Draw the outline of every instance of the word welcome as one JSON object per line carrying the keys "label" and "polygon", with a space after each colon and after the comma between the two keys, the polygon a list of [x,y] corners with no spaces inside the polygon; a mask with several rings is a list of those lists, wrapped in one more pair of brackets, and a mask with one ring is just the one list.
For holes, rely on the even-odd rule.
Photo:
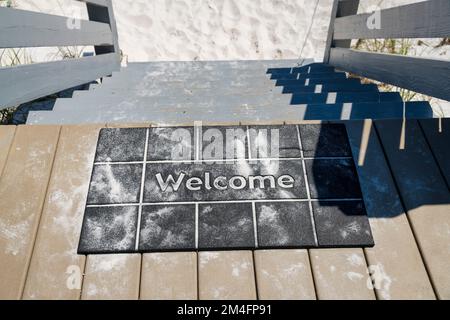
{"label": "word welcome", "polygon": [[243,176],[234,176],[228,179],[227,177],[223,176],[212,178],[210,172],[205,172],[203,177],[193,177],[186,179],[187,175],[185,173],[181,173],[175,178],[171,173],[165,178],[159,173],[155,176],[162,192],[168,192],[170,191],[177,192],[184,181],[186,189],[192,191],[211,190],[213,189],[223,191],[230,189],[235,190],[242,190],[248,188],[252,190],[255,189],[264,189],[268,188],[272,189],[279,188],[290,189],[294,188],[295,180],[291,175],[282,175],[277,178],[271,175],[258,175],[245,177]]}

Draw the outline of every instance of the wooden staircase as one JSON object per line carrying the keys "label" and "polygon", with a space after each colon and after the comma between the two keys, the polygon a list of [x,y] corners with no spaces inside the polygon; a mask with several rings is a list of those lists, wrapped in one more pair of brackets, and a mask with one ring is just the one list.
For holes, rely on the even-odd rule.
{"label": "wooden staircase", "polygon": [[273,61],[162,62],[133,63],[119,72],[115,72],[100,84],[91,86],[88,91],[76,91],[72,98],[58,99],[52,111],[39,111],[30,113],[27,124],[76,124],[99,123],[150,123],[168,125],[192,124],[196,121],[221,124],[241,122],[274,122],[310,120],[345,120],[402,118],[404,114],[408,118],[429,118],[434,115],[428,102],[418,102],[404,103],[398,93],[381,93],[375,84],[362,84],[358,78],[348,78],[346,73],[337,71],[331,66],[306,60],[279,60]]}

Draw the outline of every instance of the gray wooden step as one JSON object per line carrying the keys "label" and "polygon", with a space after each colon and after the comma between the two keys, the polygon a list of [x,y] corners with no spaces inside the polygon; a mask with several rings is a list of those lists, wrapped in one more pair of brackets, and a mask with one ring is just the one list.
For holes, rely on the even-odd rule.
{"label": "gray wooden step", "polygon": [[258,88],[244,87],[195,88],[190,89],[173,87],[157,88],[144,88],[140,91],[129,90],[129,92],[123,91],[111,91],[100,94],[88,92],[79,92],[74,95],[75,99],[86,98],[95,99],[100,102],[103,98],[108,99],[113,98],[117,101],[121,101],[128,102],[146,98],[148,99],[153,98],[153,101],[157,100],[163,103],[170,101],[178,101],[181,103],[191,100],[197,102],[214,100],[214,97],[223,97],[226,99],[227,96],[235,97],[244,102],[246,97],[250,96],[252,97],[257,96],[263,99],[268,99],[272,100],[285,93],[323,93],[344,91],[345,92],[378,92],[377,86],[373,85],[352,84],[315,85],[305,86],[273,87],[262,87]]}
{"label": "gray wooden step", "polygon": [[276,68],[287,68],[298,67],[306,65],[315,64],[312,59],[290,59],[285,60],[235,60],[213,61],[162,61],[129,63],[126,68],[138,70],[162,70],[173,69],[184,70],[207,69],[211,70],[218,69],[240,69],[263,68],[267,69]]}
{"label": "gray wooden step", "polygon": [[[221,72],[216,73],[210,72],[192,72],[185,74],[162,72],[153,72],[145,73],[128,71],[123,71],[119,73],[113,73],[113,77],[108,77],[104,79],[102,85],[116,87],[121,88],[119,87],[138,85],[151,85],[155,83],[166,82],[208,82],[206,81],[218,82],[251,83],[255,81],[268,81],[271,77],[264,72],[264,70],[247,72],[238,71],[228,72]],[[324,73],[318,73],[291,75],[292,74],[283,74],[279,76],[274,75],[272,79],[287,80],[308,79],[320,79],[337,78],[341,79],[346,78],[346,74],[341,72],[339,73],[333,73],[328,72]]]}
{"label": "gray wooden step", "polygon": [[305,72],[309,73],[314,72],[331,72],[335,70],[335,68],[334,67],[319,63],[315,63],[306,66],[296,67],[273,67],[268,69],[266,73],[273,74],[283,74],[290,73],[292,74]]}
{"label": "gray wooden step", "polygon": [[347,76],[348,75],[344,72],[321,72],[317,73],[304,73],[288,74],[284,73],[276,74],[269,74],[265,76],[267,76],[272,80],[290,80],[307,79],[328,78],[341,78],[339,77],[346,78]]}
{"label": "gray wooden step", "polygon": [[[260,95],[251,94],[247,95],[240,95],[240,102],[249,104],[254,103],[257,101],[266,100],[275,106],[280,101],[283,105],[288,104],[292,105],[316,103],[328,104],[354,102],[387,102],[391,101],[398,102],[402,102],[402,99],[399,93],[395,92],[382,93],[374,92],[341,92],[337,93],[324,93],[320,94],[310,93],[290,94],[282,95],[274,94],[270,95],[266,94]],[[75,104],[79,104],[78,98],[94,98],[93,94],[89,95],[82,91],[79,91],[74,94],[75,99],[60,99],[56,102],[54,110],[59,108],[58,106],[72,100]],[[189,95],[178,102],[183,103],[194,101],[200,97]],[[210,101],[219,101],[228,99],[229,95],[224,96],[218,95],[210,98]],[[204,102],[205,98],[201,96],[199,102]],[[123,99],[124,95],[119,97]],[[150,100],[145,100],[149,102]]]}
{"label": "gray wooden step", "polygon": [[[119,89],[125,87],[123,86],[130,87],[134,82],[143,85],[146,80],[148,85],[152,85],[156,82],[154,79],[140,78],[136,75],[128,77],[130,78],[126,80],[123,72],[118,73],[113,73],[113,77],[108,77],[104,78],[101,84],[93,84],[88,88],[91,90],[99,90],[105,88],[115,88]],[[306,79],[346,79],[346,73],[340,72],[333,72],[331,73],[327,72],[325,73],[299,74],[295,75],[291,74],[287,74],[273,75],[272,80],[295,80]],[[178,76],[165,78],[157,77],[158,83],[162,82],[166,83],[171,82],[178,82],[182,81],[190,83],[193,80],[198,81],[202,80],[209,81],[221,81],[217,79],[225,78],[223,74],[218,77],[207,75],[194,75],[191,79]],[[267,81],[268,77],[267,75],[260,75],[250,74],[248,77],[250,82],[257,81]],[[232,78],[234,82],[237,78],[242,79],[240,74],[236,74],[236,77]]]}
{"label": "gray wooden step", "polygon": [[[160,106],[164,107],[180,105],[184,107],[196,107],[206,106],[206,108],[213,106],[219,106],[224,105],[224,109],[229,105],[240,105],[247,108],[268,105],[272,107],[283,107],[291,105],[312,104],[325,104],[346,103],[351,102],[355,103],[372,102],[402,102],[401,96],[397,93],[380,93],[374,92],[370,93],[360,92],[337,93],[317,94],[310,93],[294,95],[275,95],[271,97],[260,95],[251,95],[244,97],[235,98],[228,96],[218,96],[212,97],[206,104],[204,98],[197,101],[191,97],[190,99],[175,101],[160,100],[142,99],[143,103],[150,108]],[[88,112],[96,108],[108,108],[110,111],[115,105],[128,104],[136,104],[135,100],[115,99],[111,97],[102,101],[97,98],[91,99],[84,97],[81,99],[57,99],[53,111],[59,111],[75,109]]]}
{"label": "gray wooden step", "polygon": [[146,87],[138,88],[134,90],[130,88],[127,90],[124,88],[117,90],[109,90],[105,96],[122,96],[126,94],[131,96],[142,97],[157,96],[162,97],[167,96],[202,96],[207,97],[231,95],[239,95],[258,94],[262,95],[266,94],[309,93],[344,92],[378,92],[378,87],[373,84],[343,83],[345,84],[334,84],[312,85],[307,86],[303,85],[287,86],[283,87],[267,86],[262,86],[257,88],[253,87],[234,87],[224,86],[217,88],[188,88],[171,86],[163,87],[156,87],[152,88]]}
{"label": "gray wooden step", "polygon": [[55,104],[53,110],[56,111],[69,110],[75,108],[81,112],[88,111],[92,108],[107,108],[111,110],[115,108],[121,108],[122,105],[144,105],[153,108],[161,107],[168,108],[182,106],[187,108],[202,106],[206,108],[218,107],[237,106],[254,107],[270,105],[274,107],[315,103],[330,104],[346,102],[383,102],[394,101],[401,102],[401,96],[397,93],[382,93],[374,92],[368,93],[364,92],[330,93],[321,94],[307,93],[295,95],[288,94],[284,95],[267,93],[263,94],[217,95],[207,97],[200,95],[170,96],[162,97],[158,96],[142,97],[119,95],[121,96],[111,96],[83,95],[79,92],[76,98],[68,99],[58,99]]}
{"label": "gray wooden step", "polygon": [[207,82],[218,83],[234,83],[251,84],[257,82],[274,83],[278,80],[281,81],[285,80],[296,81],[309,81],[323,79],[346,79],[346,73],[331,73],[309,74],[299,74],[297,78],[295,78],[291,75],[285,75],[277,79],[271,79],[266,74],[260,73],[252,73],[248,74],[238,73],[227,74],[223,73],[217,74],[204,74],[174,75],[168,74],[158,75],[152,74],[146,75],[142,75],[131,72],[114,75],[103,80],[102,85],[118,88],[126,86],[145,85],[153,85],[156,83],[162,83],[167,84],[180,82],[188,84],[191,83],[203,83]]}
{"label": "gray wooden step", "polygon": [[[259,93],[267,91],[268,92],[275,87],[276,83],[275,81],[268,80],[259,82],[230,82],[226,81],[202,82],[192,82],[188,83],[184,82],[166,82],[162,83],[156,82],[152,85],[147,86],[143,85],[132,86],[112,87],[108,85],[103,85],[95,89],[87,91],[85,90],[75,92],[73,97],[90,95],[88,96],[98,95],[107,96],[105,95],[119,94],[128,96],[135,95],[140,96],[145,95],[149,95],[148,92],[157,92],[158,89],[165,90],[169,87],[173,89],[177,88],[182,96],[184,91],[188,95],[192,95],[191,90],[204,89],[208,89],[212,92],[220,92],[224,87],[227,90],[234,88],[239,90],[244,88],[246,93],[254,91]],[[289,87],[296,86],[327,84],[356,84],[356,85],[360,84],[360,79],[344,79],[318,79],[296,80],[285,80]]]}
{"label": "gray wooden step", "polygon": [[397,119],[403,117],[404,109],[406,118],[416,119],[432,118],[433,114],[430,105],[425,102],[412,102],[408,103],[387,102],[383,103],[328,104],[290,106],[283,107],[235,108],[177,108],[169,112],[158,108],[154,109],[143,106],[130,105],[121,107],[120,110],[92,108],[91,112],[81,112],[75,109],[62,112],[31,112],[28,120],[28,124],[68,124],[91,123],[146,123],[178,125],[183,124],[191,124],[195,121],[201,121],[205,123],[272,122],[312,120],[359,120],[368,118],[375,119]]}
{"label": "gray wooden step", "polygon": [[[343,80],[347,79],[345,74],[341,73],[332,73],[312,78],[288,79],[277,79],[279,80],[270,79],[265,75],[254,75],[250,77],[232,76],[228,76],[222,75],[218,76],[196,77],[189,79],[178,77],[170,77],[166,78],[158,77],[142,77],[132,74],[128,76],[123,75],[120,77],[105,78],[99,88],[120,88],[138,86],[153,86],[161,84],[161,85],[182,84],[186,86],[211,83],[213,85],[225,85],[238,84],[242,85],[265,84],[274,85],[278,82],[282,83],[285,81],[289,82],[290,81],[301,83],[314,82],[320,83],[326,81],[331,82],[334,80]],[[355,77],[351,80],[357,80]]]}

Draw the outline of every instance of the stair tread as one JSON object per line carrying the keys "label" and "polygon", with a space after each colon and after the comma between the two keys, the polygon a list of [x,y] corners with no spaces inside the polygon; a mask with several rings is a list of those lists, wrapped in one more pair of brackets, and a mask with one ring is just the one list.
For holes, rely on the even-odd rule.
{"label": "stair tread", "polygon": [[337,92],[343,91],[352,92],[378,92],[378,86],[371,84],[363,84],[348,82],[349,83],[326,84],[315,84],[307,86],[303,85],[293,85],[281,87],[277,87],[274,85],[266,85],[258,87],[242,86],[237,87],[223,86],[208,88],[188,88],[181,86],[176,87],[170,86],[166,87],[162,86],[150,87],[145,86],[136,88],[129,87],[127,88],[104,88],[91,91],[96,95],[101,95],[97,92],[105,92],[103,96],[114,95],[134,95],[138,97],[143,96],[160,96],[162,99],[164,96],[193,95],[202,95],[206,97],[231,94],[234,95],[257,94],[261,95],[266,94],[306,93]]}
{"label": "stair tread", "polygon": [[72,99],[58,99],[52,112],[30,112],[28,123],[40,124],[116,123],[152,122],[178,125],[198,121],[221,123],[242,122],[274,122],[310,120],[390,119],[403,117],[405,105],[407,118],[429,118],[433,116],[432,110],[428,102],[415,102],[403,103],[398,93],[381,93],[376,84],[361,84],[359,78],[348,78],[346,73],[337,71],[329,65],[301,60],[277,60],[273,61],[225,61],[133,63],[107,79],[101,84],[90,86],[90,90],[76,92]]}
{"label": "stair tread", "polygon": [[401,96],[397,93],[361,92],[317,93],[307,93],[289,94],[281,95],[277,93],[269,94],[271,93],[257,94],[253,93],[234,95],[224,94],[222,95],[218,93],[213,96],[196,95],[158,96],[145,96],[137,97],[134,95],[96,95],[81,91],[75,93],[73,99],[59,99],[54,107],[72,101],[71,105],[82,103],[98,103],[102,101],[109,103],[117,103],[124,102],[135,103],[140,100],[144,103],[154,103],[159,102],[159,104],[184,103],[199,103],[203,102],[216,103],[227,103],[231,102],[236,103],[254,103],[261,101],[273,103],[280,102],[294,104],[310,103],[316,101],[324,103],[328,102],[350,102],[373,101],[394,101],[401,102]]}
{"label": "stair tread", "polygon": [[[261,73],[257,74],[253,73],[249,74],[227,74],[223,73],[217,74],[200,74],[178,75],[169,74],[157,75],[149,73],[150,74],[139,74],[131,73],[127,74],[123,74],[104,79],[102,86],[107,86],[120,87],[134,85],[151,85],[155,83],[160,83],[169,84],[173,82],[181,82],[185,83],[196,82],[209,82],[213,83],[232,82],[252,83],[257,82],[264,82],[271,83],[271,81],[280,80],[292,80],[293,75],[289,75],[273,76],[272,79],[266,74]],[[299,74],[298,80],[305,79],[346,79],[346,73],[321,73],[319,74]]]}
{"label": "stair tread", "polygon": [[75,109],[80,111],[95,108],[106,108],[107,105],[110,110],[118,106],[120,109],[123,104],[138,106],[142,105],[149,107],[162,106],[167,107],[178,106],[201,107],[211,108],[215,106],[221,106],[226,107],[227,105],[240,106],[261,106],[265,105],[274,106],[291,106],[301,104],[321,104],[337,102],[337,103],[352,102],[385,102],[392,101],[401,102],[401,97],[397,94],[386,94],[374,92],[370,93],[350,93],[341,94],[312,94],[286,95],[271,95],[273,96],[261,95],[235,96],[234,95],[218,96],[211,97],[210,99],[200,96],[189,97],[185,98],[173,97],[169,97],[162,99],[159,97],[142,97],[137,100],[132,97],[110,97],[88,96],[80,96],[74,99],[58,99],[54,107],[54,111]]}
{"label": "stair tread", "polygon": [[[326,120],[359,120],[367,118],[378,119],[387,119],[403,117],[403,103],[393,102],[387,103],[356,103],[346,107],[343,103],[331,105],[321,104],[281,108],[265,108],[225,110],[218,108],[204,110],[200,108],[182,110],[169,112],[162,110],[132,106],[129,111],[125,106],[119,113],[109,109],[102,110],[93,108],[91,112],[81,113],[75,109],[63,112],[30,112],[29,123],[50,124],[75,124],[80,122],[87,123],[122,122],[144,122],[148,121],[162,123],[187,123],[193,121],[218,122],[249,121]],[[431,118],[433,113],[428,102],[407,102],[406,107],[406,118]]]}
{"label": "stair tread", "polygon": [[231,83],[227,82],[197,82],[187,83],[183,82],[161,83],[156,83],[151,86],[142,85],[132,86],[114,86],[108,85],[97,87],[95,89],[87,91],[77,91],[85,94],[94,95],[108,95],[114,93],[122,93],[126,95],[137,95],[148,92],[152,90],[154,91],[159,89],[163,91],[173,92],[175,89],[179,92],[193,91],[200,90],[201,92],[205,90],[215,90],[212,92],[221,92],[221,90],[228,90],[233,89],[233,92],[237,90],[243,90],[242,92],[256,91],[260,92],[269,91],[277,87],[285,85],[290,87],[295,86],[310,86],[322,84],[336,84],[334,85],[342,84],[350,85],[352,84],[359,85],[361,84],[359,79],[319,79],[291,80],[280,82],[256,82],[252,83],[242,82]]}

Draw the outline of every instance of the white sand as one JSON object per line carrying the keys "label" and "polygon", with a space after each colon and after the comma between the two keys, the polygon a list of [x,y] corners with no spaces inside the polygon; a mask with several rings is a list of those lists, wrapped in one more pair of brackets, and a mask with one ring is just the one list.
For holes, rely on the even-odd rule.
{"label": "white sand", "polygon": [[[323,58],[331,13],[332,0],[145,0],[113,0],[119,35],[119,44],[128,61],[187,60],[277,59],[312,58],[320,62]],[[72,0],[13,0],[17,8],[80,18],[87,18],[86,6],[82,3]],[[360,13],[365,12],[375,5],[385,8],[417,2],[423,0],[361,0]],[[449,47],[437,49],[425,46],[415,46],[413,51],[419,56],[431,56],[442,59],[450,59]],[[31,50],[34,62],[38,62],[55,59],[55,49],[44,48]],[[84,51],[93,51],[92,47],[87,47]]]}
{"label": "white sand", "polygon": [[[332,0],[151,0],[113,0],[119,35],[120,46],[129,61],[182,60],[279,59],[314,58],[317,62],[322,60],[330,21]],[[87,15],[85,4],[72,0],[12,0],[16,8],[86,19]],[[376,4],[383,8],[423,1],[421,0],[362,0],[359,12],[365,12]],[[45,50],[33,50],[34,61],[49,60],[52,56]],[[442,57],[441,52],[419,48],[417,52]],[[86,51],[93,50],[89,46]]]}
{"label": "white sand", "polygon": [[[179,60],[218,60],[241,59],[289,59],[303,57],[322,59],[330,17],[332,0],[158,0],[154,1],[142,0],[113,0],[121,48],[130,61]],[[69,0],[14,0],[18,8],[79,18],[87,17],[84,4]]]}

